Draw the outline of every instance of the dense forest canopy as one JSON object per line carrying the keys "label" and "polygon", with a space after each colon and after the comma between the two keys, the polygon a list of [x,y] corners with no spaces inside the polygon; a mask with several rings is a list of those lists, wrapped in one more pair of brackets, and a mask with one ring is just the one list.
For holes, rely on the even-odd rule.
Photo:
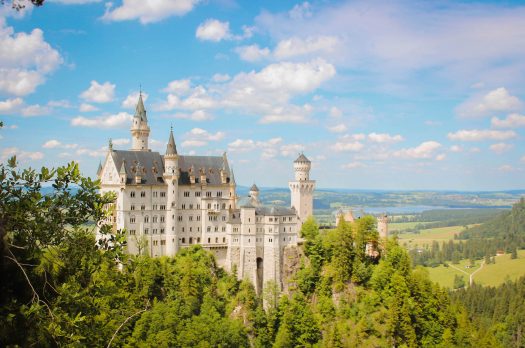
{"label": "dense forest canopy", "polygon": [[[99,196],[97,182],[81,176],[75,163],[52,170],[43,167],[40,171],[18,169],[14,158],[5,164],[0,164],[0,217],[2,281],[0,285],[0,345],[40,346],[215,347],[352,347],[375,346],[412,347],[502,347],[517,342],[516,329],[520,322],[509,320],[505,329],[493,328],[492,322],[480,327],[476,314],[472,319],[461,301],[453,301],[445,290],[430,281],[425,269],[412,267],[408,253],[394,241],[379,240],[374,217],[366,216],[353,223],[341,222],[337,229],[321,232],[313,219],[306,221],[301,232],[304,240],[301,264],[285,293],[279,294],[276,284],[268,283],[259,297],[249,282],[240,280],[217,266],[213,255],[199,246],[181,250],[175,258],[126,255],[123,235],[104,225],[102,232],[105,237],[96,243],[91,222],[102,223],[108,213],[104,207],[115,199],[110,195]],[[40,192],[42,185],[52,183],[53,193],[43,196]],[[70,188],[73,184],[79,187],[73,194]]]}

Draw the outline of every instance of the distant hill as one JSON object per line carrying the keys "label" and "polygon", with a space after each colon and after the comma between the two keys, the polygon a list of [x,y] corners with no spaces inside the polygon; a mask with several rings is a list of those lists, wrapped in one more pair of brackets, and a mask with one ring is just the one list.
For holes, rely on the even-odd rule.
{"label": "distant hill", "polygon": [[460,233],[459,238],[462,239],[487,239],[485,238],[495,239],[499,241],[505,241],[505,244],[517,247],[521,249],[525,249],[525,199],[521,198],[516,204],[514,204],[511,210],[503,212],[492,219],[478,226],[471,228]]}

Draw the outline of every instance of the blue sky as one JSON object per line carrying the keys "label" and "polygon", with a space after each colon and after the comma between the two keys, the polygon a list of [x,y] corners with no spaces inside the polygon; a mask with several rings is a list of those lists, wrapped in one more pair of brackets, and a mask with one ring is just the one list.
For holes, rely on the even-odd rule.
{"label": "blue sky", "polygon": [[220,155],[226,150],[240,184],[284,187],[292,176],[291,162],[302,150],[313,162],[312,176],[321,188],[494,190],[524,188],[525,158],[525,6],[518,2],[346,1],[279,1],[117,0],[111,3],[101,0],[47,0],[45,6],[16,13],[5,7],[0,10],[0,118],[6,126],[0,133],[0,156],[2,161],[16,153],[22,166],[57,166],[76,159],[86,175],[94,176],[99,162],[105,157],[109,137],[120,150],[130,148],[130,124],[140,84],[145,95],[151,130],[151,148],[163,152],[168,138],[169,126],[173,125],[179,154]]}

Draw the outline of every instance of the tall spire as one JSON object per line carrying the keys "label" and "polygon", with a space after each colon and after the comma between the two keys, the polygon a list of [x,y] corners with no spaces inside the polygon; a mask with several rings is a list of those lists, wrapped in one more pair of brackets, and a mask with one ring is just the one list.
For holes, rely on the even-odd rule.
{"label": "tall spire", "polygon": [[139,95],[139,99],[136,108],[135,117],[139,117],[141,121],[146,122],[147,122],[146,110],[145,109],[142,96],[142,92],[140,90]]}
{"label": "tall spire", "polygon": [[175,142],[173,134],[173,127],[171,127],[170,130],[170,134],[169,139],[166,150],[166,155],[176,155],[177,153],[176,145]]}

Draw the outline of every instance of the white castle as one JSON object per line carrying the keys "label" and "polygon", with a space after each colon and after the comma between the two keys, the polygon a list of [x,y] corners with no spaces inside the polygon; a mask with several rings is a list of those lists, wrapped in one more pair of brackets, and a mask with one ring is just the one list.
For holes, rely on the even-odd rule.
{"label": "white castle", "polygon": [[288,183],[291,193],[291,208],[263,206],[259,199],[259,190],[254,183],[247,197],[237,197],[235,177],[225,153],[221,156],[190,156],[178,154],[172,129],[170,133],[165,155],[149,150],[148,141],[150,130],[143,101],[140,95],[131,127],[132,149],[127,151],[113,149],[111,142],[106,156],[98,171],[102,192],[114,192],[117,196],[110,222],[114,229],[125,229],[127,234],[127,251],[133,254],[147,253],[152,256],[174,256],[179,249],[198,244],[215,253],[218,264],[227,270],[236,272],[239,279],[250,279],[259,293],[266,282],[273,281],[282,289],[282,266],[284,250],[288,246],[296,246],[300,238],[301,224],[313,213],[313,193],[316,183],[308,177],[312,164],[302,153],[294,162],[295,180]]}

